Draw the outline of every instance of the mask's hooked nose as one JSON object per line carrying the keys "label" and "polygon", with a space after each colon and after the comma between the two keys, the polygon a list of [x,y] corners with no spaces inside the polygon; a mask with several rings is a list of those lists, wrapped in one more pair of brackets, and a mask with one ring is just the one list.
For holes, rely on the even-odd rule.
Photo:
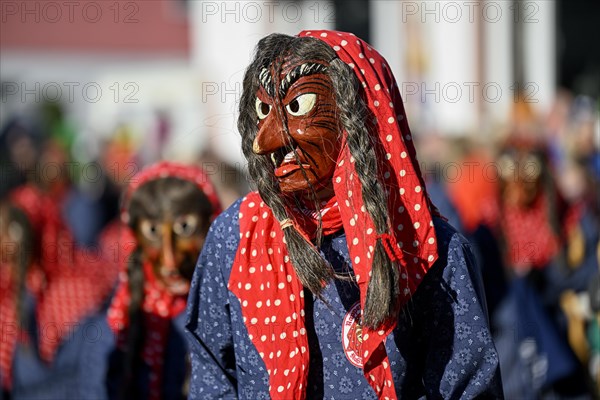
{"label": "mask's hooked nose", "polygon": [[262,155],[271,153],[290,144],[290,140],[287,137],[286,131],[284,130],[282,121],[273,113],[267,117],[259,130],[253,143],[253,150],[255,154]]}
{"label": "mask's hooked nose", "polygon": [[170,273],[176,269],[176,265],[173,244],[173,238],[171,229],[166,229],[163,236],[162,249],[162,260],[163,268],[167,269]]}

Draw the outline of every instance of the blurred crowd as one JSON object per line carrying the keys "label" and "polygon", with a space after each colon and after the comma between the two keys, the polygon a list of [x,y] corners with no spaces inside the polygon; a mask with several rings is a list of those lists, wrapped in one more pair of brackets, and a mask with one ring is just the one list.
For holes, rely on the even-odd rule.
{"label": "blurred crowd", "polygon": [[[216,213],[249,190],[247,179],[239,167],[220,160],[208,151],[198,155],[196,162],[181,165],[161,161],[163,149],[171,134],[168,117],[158,111],[154,131],[145,133],[140,141],[130,125],[120,123],[94,151],[89,139],[82,136],[60,104],[48,102],[26,115],[13,116],[2,128],[0,135],[0,208],[1,226],[0,325],[1,329],[0,376],[2,383],[2,398],[184,398],[183,385],[178,379],[187,375],[183,317],[191,275],[209,225]],[[161,371],[170,358],[155,355],[167,339],[173,343],[170,351],[175,379],[153,371],[146,377],[158,376],[173,393],[165,394],[149,383],[140,384],[147,392],[125,382],[137,379],[137,373],[128,378],[127,367],[159,358]],[[142,319],[132,323],[138,316],[131,293],[142,299]],[[158,335],[158,331],[167,331],[177,315],[178,321],[172,334]],[[167,312],[167,327],[153,320]],[[145,330],[152,334],[143,339],[131,338]],[[147,348],[154,352],[154,358],[139,354]],[[125,356],[134,347],[139,350],[132,358]],[[144,343],[157,335],[160,343]],[[183,262],[187,263],[187,275],[182,274]],[[168,209],[157,209],[157,203]]]}
{"label": "blurred crowd", "polygon": [[[509,125],[493,129],[493,134],[450,138],[438,132],[413,132],[429,195],[445,217],[476,246],[484,282],[491,327],[499,354],[505,398],[600,398],[600,193],[600,109],[597,100],[560,92],[549,115],[538,115],[524,102],[516,102]],[[1,300],[1,334],[0,371],[3,396],[18,398],[50,398],[52,393],[90,398],[103,390],[88,382],[106,382],[106,378],[93,379],[93,374],[101,374],[111,354],[96,351],[111,336],[124,354],[136,353],[130,346],[146,347],[119,337],[119,329],[103,331],[106,319],[119,320],[114,303],[134,252],[142,243],[143,225],[129,225],[126,194],[140,185],[140,172],[162,160],[162,150],[170,135],[169,115],[157,113],[154,131],[145,133],[141,142],[126,124],[120,124],[94,152],[82,151],[78,130],[58,103],[44,103],[33,115],[12,117],[0,130]],[[243,169],[220,160],[208,150],[193,162],[213,184],[222,210],[251,189]],[[138,348],[147,364],[166,363],[159,373],[163,384],[167,385],[167,357],[152,358]],[[164,178],[173,168],[162,168],[153,179]],[[186,382],[184,378],[177,393],[183,397]],[[184,234],[191,220],[177,226]],[[470,327],[454,327],[469,335]]]}
{"label": "blurred crowd", "polygon": [[600,204],[599,191],[600,169],[598,104],[588,97],[575,97],[566,92],[560,92],[549,115],[537,115],[525,101],[515,102],[510,123],[494,132],[491,139],[479,137],[449,141],[437,135],[422,135],[418,146],[429,193],[440,210],[478,249],[492,331],[500,359],[505,398],[597,398],[600,392],[600,354],[599,350],[600,294],[599,264],[600,260]]}

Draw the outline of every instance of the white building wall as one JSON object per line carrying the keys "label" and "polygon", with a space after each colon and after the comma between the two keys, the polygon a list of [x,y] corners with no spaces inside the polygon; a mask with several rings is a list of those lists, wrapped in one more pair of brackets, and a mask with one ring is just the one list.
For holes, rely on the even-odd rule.
{"label": "white building wall", "polygon": [[192,64],[201,81],[199,89],[202,94],[202,113],[205,117],[198,130],[204,132],[208,145],[223,159],[232,163],[243,163],[240,137],[237,130],[237,109],[242,89],[243,75],[252,58],[254,48],[260,39],[268,34],[277,32],[293,35],[305,29],[334,29],[334,9],[331,1],[310,1],[298,2],[229,1],[220,2],[208,1],[190,1],[190,15],[192,23]]}
{"label": "white building wall", "polygon": [[524,72],[526,85],[525,93],[535,110],[543,115],[548,112],[556,94],[556,68],[556,2],[539,0],[534,2],[528,1],[522,3],[519,17],[523,21],[525,41],[524,46],[524,57],[525,65]]}
{"label": "white building wall", "polygon": [[[483,82],[488,87],[490,92],[482,102],[484,114],[483,123],[489,126],[503,125],[510,118],[514,95],[514,79],[512,70],[513,60],[512,47],[513,23],[511,6],[513,2],[504,1],[485,0],[483,4],[487,7],[488,11],[482,20],[483,26]],[[494,87],[501,88],[502,95],[494,102],[493,91]]]}
{"label": "white building wall", "polygon": [[485,0],[477,1],[423,1],[371,0],[371,27],[373,45],[391,62],[401,89],[413,129],[432,130],[447,135],[476,135],[508,121],[514,103],[516,87],[512,71],[513,66],[512,39],[514,20],[519,19],[523,23],[524,39],[524,68],[526,92],[535,109],[544,115],[553,99],[556,89],[556,42],[555,1],[522,1],[517,7],[510,1]]}
{"label": "white building wall", "polygon": [[407,79],[406,74],[406,49],[408,45],[405,26],[401,23],[402,19],[402,9],[401,2],[397,1],[370,1],[370,7],[371,23],[370,25],[371,43],[387,60],[397,81],[403,81]]}

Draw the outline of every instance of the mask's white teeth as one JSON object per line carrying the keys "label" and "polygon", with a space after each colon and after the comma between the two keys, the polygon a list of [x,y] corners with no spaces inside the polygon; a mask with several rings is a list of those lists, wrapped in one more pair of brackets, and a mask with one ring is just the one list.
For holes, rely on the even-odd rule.
{"label": "mask's white teeth", "polygon": [[272,161],[274,166],[277,167],[277,163],[276,161],[275,154],[273,153],[271,153],[271,159]]}
{"label": "mask's white teeth", "polygon": [[290,162],[295,160],[295,156],[293,151],[288,153],[287,153],[284,158],[284,162]]}

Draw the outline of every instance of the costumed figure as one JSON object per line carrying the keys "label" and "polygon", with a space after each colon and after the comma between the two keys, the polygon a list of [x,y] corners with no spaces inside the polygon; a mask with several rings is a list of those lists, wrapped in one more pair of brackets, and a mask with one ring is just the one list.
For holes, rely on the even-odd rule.
{"label": "costumed figure", "polygon": [[[597,271],[597,262],[594,252],[594,234],[583,216],[581,207],[570,206],[563,198],[557,188],[546,147],[532,130],[527,134],[517,131],[506,142],[500,151],[497,164],[500,174],[496,221],[487,221],[493,234],[484,239],[481,230],[473,236],[482,251],[485,266],[484,277],[494,337],[499,353],[505,394],[509,398],[549,398],[586,395],[585,372],[570,347],[567,336],[567,320],[561,310],[561,295],[585,291],[591,278]],[[562,304],[568,303],[565,297]]]}
{"label": "costumed figure", "polygon": [[101,253],[78,248],[75,243],[61,216],[62,204],[56,202],[54,197],[43,192],[32,185],[25,185],[12,191],[8,197],[8,236],[22,237],[23,241],[13,240],[21,249],[18,261],[13,259],[11,278],[3,282],[9,286],[6,291],[2,290],[3,304],[2,321],[3,325],[2,362],[3,370],[10,371],[4,377],[9,379],[11,397],[15,399],[80,398],[96,398],[102,395],[104,388],[102,377],[93,366],[102,362],[102,356],[98,353],[83,350],[105,339],[97,336],[101,308],[105,305],[114,285],[116,274],[106,270],[106,263]]}
{"label": "costumed figure", "polygon": [[133,234],[135,245],[131,252],[127,266],[108,311],[107,321],[117,338],[116,347],[110,356],[107,381],[109,397],[125,399],[182,399],[186,397],[186,382],[188,375],[187,347],[183,335],[183,313],[196,260],[201,249],[210,223],[220,212],[219,202],[209,178],[200,168],[167,162],[161,162],[145,169],[130,184],[124,202],[122,218]]}
{"label": "costumed figure", "polygon": [[311,31],[293,37],[274,33],[259,41],[254,59],[246,71],[238,124],[250,175],[258,189],[235,203],[212,224],[193,279],[187,313],[192,365],[190,398],[298,399],[313,398],[417,398],[422,396],[444,398],[502,397],[497,354],[491,339],[478,271],[469,243],[440,217],[426,194],[398,87],[387,63],[378,52],[352,34],[332,31]]}
{"label": "costumed figure", "polygon": [[9,398],[12,387],[12,363],[17,344],[21,334],[21,330],[26,323],[25,303],[25,290],[37,291],[35,278],[40,276],[37,268],[33,265],[34,233],[26,214],[6,200],[0,203],[0,242],[2,246],[2,258],[0,262],[0,326],[2,333],[0,353],[0,379],[2,386],[2,398]]}

